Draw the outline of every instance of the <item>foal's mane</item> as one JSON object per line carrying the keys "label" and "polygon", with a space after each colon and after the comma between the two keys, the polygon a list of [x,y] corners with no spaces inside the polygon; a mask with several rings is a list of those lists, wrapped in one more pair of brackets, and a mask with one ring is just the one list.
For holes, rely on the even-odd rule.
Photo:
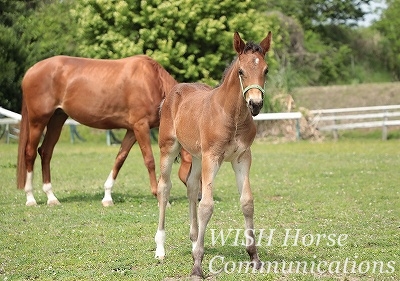
{"label": "foal's mane", "polygon": [[[247,42],[242,53],[246,54],[247,52],[256,53],[258,52],[259,53],[263,55],[263,50],[261,46],[251,41]],[[220,86],[223,82],[225,78],[230,71],[232,67],[236,61],[238,57],[237,55],[233,60],[226,68],[220,82],[216,87]]]}

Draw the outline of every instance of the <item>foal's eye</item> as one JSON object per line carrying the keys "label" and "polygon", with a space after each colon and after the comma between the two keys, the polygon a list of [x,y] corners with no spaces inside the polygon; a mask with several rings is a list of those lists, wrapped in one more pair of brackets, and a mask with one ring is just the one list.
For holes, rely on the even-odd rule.
{"label": "foal's eye", "polygon": [[238,69],[240,70],[238,72],[240,76],[243,76],[244,73],[242,69]]}
{"label": "foal's eye", "polygon": [[264,72],[264,76],[266,76],[268,74],[269,70],[268,67]]}

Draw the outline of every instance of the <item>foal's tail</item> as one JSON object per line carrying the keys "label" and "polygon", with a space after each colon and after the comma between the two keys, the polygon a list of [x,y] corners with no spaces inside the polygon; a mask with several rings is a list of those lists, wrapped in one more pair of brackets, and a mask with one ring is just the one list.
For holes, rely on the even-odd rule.
{"label": "foal's tail", "polygon": [[25,150],[27,145],[29,133],[28,117],[28,113],[26,104],[23,98],[22,103],[22,107],[21,116],[22,118],[20,123],[19,144],[18,149],[17,172],[17,188],[19,189],[23,189],[25,185],[26,179],[26,171],[25,154]]}

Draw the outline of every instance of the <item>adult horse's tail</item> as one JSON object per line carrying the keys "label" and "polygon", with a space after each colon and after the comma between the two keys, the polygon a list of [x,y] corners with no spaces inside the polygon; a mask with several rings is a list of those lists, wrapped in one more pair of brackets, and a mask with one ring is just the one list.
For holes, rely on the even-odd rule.
{"label": "adult horse's tail", "polygon": [[26,104],[23,98],[22,103],[22,107],[21,116],[22,118],[20,123],[19,144],[18,149],[17,172],[17,188],[19,189],[23,189],[25,185],[26,179],[26,172],[25,151],[28,140],[29,132],[28,117],[28,113]]}

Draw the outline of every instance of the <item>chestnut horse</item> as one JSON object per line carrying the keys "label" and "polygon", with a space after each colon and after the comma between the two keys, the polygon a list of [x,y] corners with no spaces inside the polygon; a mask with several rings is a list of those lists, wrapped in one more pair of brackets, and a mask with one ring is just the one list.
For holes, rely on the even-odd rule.
{"label": "chestnut horse", "polygon": [[[69,116],[82,124],[99,129],[110,129],[123,128],[127,130],[113,167],[104,185],[105,194],[101,204],[108,206],[113,204],[111,191],[118,173],[134,143],[138,142],[149,174],[152,195],[157,195],[157,183],[155,171],[155,164],[150,141],[150,128],[159,127],[159,105],[165,96],[177,82],[162,66],[152,59],[143,55],[139,55],[117,60],[90,59],[64,56],[58,56],[46,59],[36,64],[27,71],[22,82],[23,97],[22,108],[22,116],[19,140],[17,174],[18,188],[24,188],[27,196],[26,205],[36,205],[36,201],[33,195],[33,169],[38,147],[43,131],[47,128],[42,144],[38,151],[41,158],[42,167],[43,189],[48,198],[47,204],[52,205],[60,203],[53,193],[50,172],[50,162],[54,147],[59,138],[64,123]],[[181,174],[191,166],[187,163]]]}
{"label": "chestnut horse", "polygon": [[[223,161],[230,161],[235,173],[237,186],[240,194],[240,201],[245,220],[246,248],[251,260],[251,264],[257,268],[261,265],[255,244],[253,218],[254,209],[252,192],[250,188],[249,173],[252,159],[250,148],[256,134],[256,128],[252,117],[259,113],[263,105],[264,88],[268,66],[264,59],[266,54],[269,50],[272,36],[270,31],[259,45],[252,43],[245,43],[240,37],[238,33],[234,34],[233,44],[238,56],[227,70],[220,86],[214,89],[210,90],[202,84],[177,84],[167,96],[161,108],[161,118],[159,130],[160,164],[160,178],[158,184],[159,220],[157,232],[155,236],[156,248],[156,258],[163,259],[165,255],[165,213],[167,204],[172,186],[170,176],[172,165],[181,148],[183,148],[192,155],[192,165],[190,173],[187,179],[187,192],[189,199],[190,223],[190,238],[192,242],[192,255],[194,262],[191,275],[202,277],[203,273],[201,265],[204,254],[204,238],[207,225],[213,213],[213,189],[214,179]],[[197,195],[201,185],[202,191],[202,198],[197,206]]]}

